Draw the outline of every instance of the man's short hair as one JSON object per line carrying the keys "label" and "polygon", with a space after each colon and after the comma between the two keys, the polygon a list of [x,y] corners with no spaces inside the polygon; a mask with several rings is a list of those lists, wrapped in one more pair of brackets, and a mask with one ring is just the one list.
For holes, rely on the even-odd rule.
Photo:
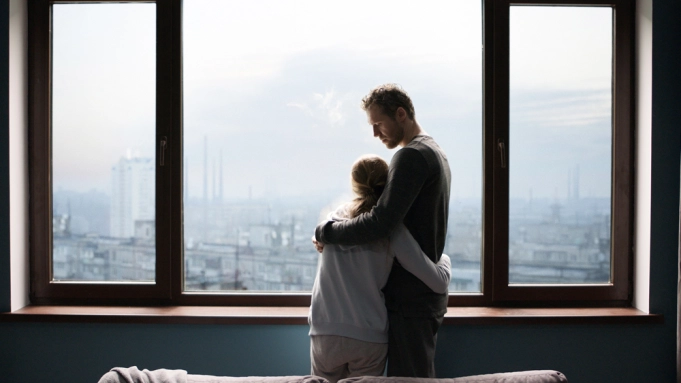
{"label": "man's short hair", "polygon": [[397,84],[388,83],[386,84],[380,85],[371,90],[369,94],[362,99],[361,107],[365,112],[373,105],[380,107],[381,111],[392,119],[395,119],[397,110],[400,106],[405,110],[408,116],[412,120],[414,120],[415,114],[414,108],[411,100],[407,93]]}

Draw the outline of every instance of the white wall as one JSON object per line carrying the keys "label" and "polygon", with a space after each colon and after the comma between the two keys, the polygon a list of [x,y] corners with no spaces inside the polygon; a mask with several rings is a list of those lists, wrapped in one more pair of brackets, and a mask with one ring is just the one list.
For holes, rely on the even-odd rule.
{"label": "white wall", "polygon": [[27,11],[26,0],[10,0],[9,41],[9,124],[10,202],[10,246],[11,290],[11,311],[17,310],[29,304],[28,217],[28,116],[27,51]]}
{"label": "white wall", "polygon": [[633,305],[641,311],[649,312],[650,302],[650,252],[651,244],[650,240],[651,218],[651,154],[652,132],[651,122],[652,98],[652,0],[638,0],[636,14],[636,113],[636,156],[635,225],[634,292]]}

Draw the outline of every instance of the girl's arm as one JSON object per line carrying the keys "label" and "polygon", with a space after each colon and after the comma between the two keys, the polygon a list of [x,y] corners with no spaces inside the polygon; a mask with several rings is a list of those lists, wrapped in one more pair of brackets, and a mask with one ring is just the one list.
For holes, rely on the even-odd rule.
{"label": "girl's arm", "polygon": [[430,289],[437,293],[443,293],[447,292],[451,277],[451,262],[449,256],[443,254],[437,264],[433,263],[421,249],[416,241],[404,225],[400,223],[390,238],[390,250],[405,269],[414,275],[427,285]]}

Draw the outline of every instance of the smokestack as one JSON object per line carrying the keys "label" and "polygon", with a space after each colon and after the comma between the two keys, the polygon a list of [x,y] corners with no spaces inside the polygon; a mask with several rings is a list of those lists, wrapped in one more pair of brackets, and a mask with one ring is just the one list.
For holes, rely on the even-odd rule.
{"label": "smokestack", "polygon": [[203,230],[203,240],[207,242],[208,236],[208,229],[207,225],[208,221],[207,213],[208,209],[208,176],[207,161],[208,163],[207,156],[207,136],[204,136],[204,169],[203,173],[204,177],[203,198],[203,225],[202,223]]}
{"label": "smokestack", "polygon": [[577,165],[574,174],[573,189],[574,187],[573,195],[574,199],[578,200],[580,198],[579,191],[579,184],[580,178],[579,165]]}
{"label": "smokestack", "polygon": [[207,171],[208,173],[207,165],[208,167],[207,161],[208,163],[207,156],[207,136],[204,136],[204,176],[203,185],[204,183],[203,190],[203,195],[204,205],[207,201],[208,197],[208,178]]}
{"label": "smokestack", "polygon": [[219,180],[219,199],[221,203],[223,200],[223,167],[222,150],[220,150],[220,157]]}
{"label": "smokestack", "polygon": [[215,201],[217,197],[216,190],[216,165],[216,161],[214,158],[213,162],[212,171],[212,200]]}

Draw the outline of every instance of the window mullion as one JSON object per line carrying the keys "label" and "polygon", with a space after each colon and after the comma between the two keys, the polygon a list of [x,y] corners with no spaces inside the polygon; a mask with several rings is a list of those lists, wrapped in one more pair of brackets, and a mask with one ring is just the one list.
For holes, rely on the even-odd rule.
{"label": "window mullion", "polygon": [[157,75],[156,104],[156,207],[156,244],[157,248],[156,269],[156,279],[161,297],[169,299],[171,294],[173,241],[172,228],[173,222],[171,209],[172,197],[175,193],[172,183],[173,169],[178,163],[175,157],[177,136],[173,134],[173,124],[176,107],[175,102],[174,76],[175,68],[173,58],[173,37],[174,33],[173,2],[166,0],[158,0],[157,5],[157,52],[156,71]]}
{"label": "window mullion", "polygon": [[493,281],[492,286],[492,301],[504,300],[504,289],[508,284],[509,279],[508,272],[508,204],[509,182],[508,170],[511,165],[509,161],[509,154],[512,148],[509,138],[509,5],[509,1],[495,1],[494,17],[493,58],[493,73],[494,79],[493,88],[493,121],[492,136],[488,143],[487,149],[492,152],[492,164],[486,164],[492,168],[493,178],[491,191],[494,195],[492,209],[494,218],[491,225],[493,233],[492,256]]}

